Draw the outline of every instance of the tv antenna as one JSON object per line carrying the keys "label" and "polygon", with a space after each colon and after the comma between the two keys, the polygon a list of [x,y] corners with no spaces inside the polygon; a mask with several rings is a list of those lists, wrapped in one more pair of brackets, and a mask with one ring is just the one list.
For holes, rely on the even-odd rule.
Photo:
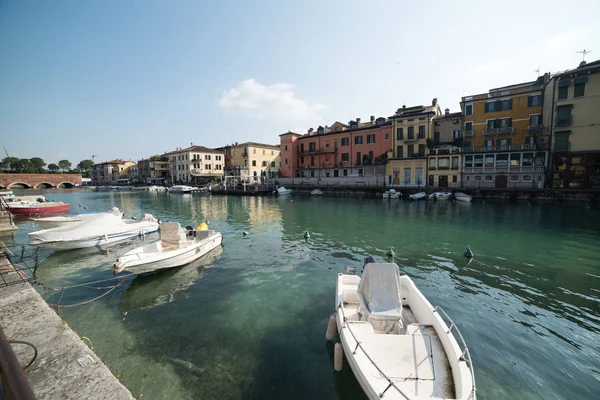
{"label": "tv antenna", "polygon": [[592,52],[590,51],[586,51],[588,50],[584,49],[581,51],[575,52],[581,54],[582,54],[582,61],[585,61],[585,56],[590,53]]}
{"label": "tv antenna", "polygon": [[538,68],[533,71],[537,74],[537,77],[541,76],[540,75],[540,67],[538,67]]}

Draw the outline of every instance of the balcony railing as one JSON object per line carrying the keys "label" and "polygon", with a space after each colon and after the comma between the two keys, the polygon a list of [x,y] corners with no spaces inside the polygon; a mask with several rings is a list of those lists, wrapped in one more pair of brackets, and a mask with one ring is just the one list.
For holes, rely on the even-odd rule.
{"label": "balcony railing", "polygon": [[248,157],[248,152],[244,151],[242,154],[242,157]]}
{"label": "balcony railing", "polygon": [[304,156],[309,155],[313,155],[326,154],[335,153],[339,150],[336,146],[335,148],[328,148],[312,149],[307,150],[309,151],[304,151],[298,150],[298,155]]}
{"label": "balcony railing", "polygon": [[463,136],[466,137],[473,137],[474,135],[474,131],[472,130],[466,130],[465,132],[464,130]]}
{"label": "balcony railing", "polygon": [[504,128],[484,129],[482,131],[482,135],[487,136],[493,135],[510,134],[514,133],[514,127],[504,127]]}
{"label": "balcony railing", "polygon": [[536,172],[544,172],[544,166],[508,166],[506,167],[463,167],[463,173],[515,173]]}
{"label": "balcony railing", "polygon": [[507,145],[503,145],[484,147],[464,147],[462,150],[463,153],[494,152],[511,151],[526,151],[545,150],[549,149],[548,144],[541,143],[539,144],[525,144]]}
{"label": "balcony railing", "polygon": [[461,150],[459,147],[450,146],[452,147],[438,148],[434,148],[429,150],[429,155],[439,155],[456,154],[460,154]]}
{"label": "balcony railing", "polygon": [[403,139],[405,143],[406,142],[416,141],[419,140],[415,137],[408,137]]}
{"label": "balcony railing", "polygon": [[423,153],[411,153],[413,154],[409,154],[409,158],[424,158],[425,156],[425,154]]}
{"label": "balcony railing", "polygon": [[528,131],[531,132],[541,132],[543,128],[544,127],[540,124],[536,124],[538,125],[529,125],[528,127]]}

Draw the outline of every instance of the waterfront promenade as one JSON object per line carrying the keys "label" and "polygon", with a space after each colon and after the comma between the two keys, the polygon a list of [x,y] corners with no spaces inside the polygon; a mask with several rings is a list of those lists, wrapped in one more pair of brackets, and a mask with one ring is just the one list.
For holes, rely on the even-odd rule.
{"label": "waterfront promenade", "polygon": [[[66,321],[61,319],[46,303],[29,282],[24,282],[4,253],[0,253],[0,265],[2,276],[0,291],[0,324],[8,340],[18,340],[32,343],[37,348],[37,356],[26,372],[26,377],[37,399],[59,399],[63,400],[76,399],[133,399],[132,395],[109,370],[99,358],[68,325]],[[34,354],[33,349],[24,344],[13,344],[12,348],[21,366],[28,365]]]}

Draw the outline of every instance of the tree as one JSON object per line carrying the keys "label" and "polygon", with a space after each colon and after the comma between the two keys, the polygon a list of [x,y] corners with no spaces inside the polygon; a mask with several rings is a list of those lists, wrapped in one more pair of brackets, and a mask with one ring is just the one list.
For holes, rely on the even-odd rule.
{"label": "tree", "polygon": [[46,164],[43,159],[42,159],[38,157],[34,157],[30,159],[30,163],[33,171],[35,173],[44,173],[44,167]]}
{"label": "tree", "polygon": [[63,172],[66,170],[71,168],[71,162],[67,160],[60,160],[58,163],[59,168],[63,170]]}
{"label": "tree", "polygon": [[33,167],[29,159],[19,159],[15,164],[15,168],[17,172],[24,173],[32,173],[33,171]]}
{"label": "tree", "polygon": [[12,172],[14,169],[16,172],[17,168],[17,165],[20,160],[19,158],[13,157],[7,157],[2,160],[2,165],[6,165],[8,169]]}
{"label": "tree", "polygon": [[89,177],[89,172],[92,167],[93,167],[94,163],[92,160],[86,159],[87,160],[83,160],[78,163],[77,167],[81,172],[85,174]]}
{"label": "tree", "polygon": [[56,164],[52,163],[48,165],[48,169],[53,172],[55,172],[59,170],[61,168]]}

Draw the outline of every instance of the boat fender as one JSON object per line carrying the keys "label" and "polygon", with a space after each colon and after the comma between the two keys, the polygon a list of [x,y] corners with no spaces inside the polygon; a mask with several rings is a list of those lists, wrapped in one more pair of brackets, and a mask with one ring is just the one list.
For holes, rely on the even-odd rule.
{"label": "boat fender", "polygon": [[326,340],[330,342],[333,338],[336,332],[336,323],[335,316],[333,313],[329,318],[328,324],[326,332]]}
{"label": "boat fender", "polygon": [[469,246],[468,246],[465,251],[464,254],[465,257],[468,258],[473,258],[474,256],[473,252],[472,251]]}
{"label": "boat fender", "polygon": [[335,344],[334,349],[334,370],[338,372],[342,370],[343,362],[343,349],[342,345],[339,342]]}

